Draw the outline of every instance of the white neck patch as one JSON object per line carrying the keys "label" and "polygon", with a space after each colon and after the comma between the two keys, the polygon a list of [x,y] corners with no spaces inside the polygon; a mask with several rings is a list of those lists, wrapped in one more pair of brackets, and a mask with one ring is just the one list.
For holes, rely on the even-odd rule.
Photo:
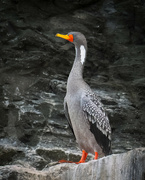
{"label": "white neck patch", "polygon": [[82,44],[80,47],[81,62],[83,64],[85,62],[86,52],[85,48]]}

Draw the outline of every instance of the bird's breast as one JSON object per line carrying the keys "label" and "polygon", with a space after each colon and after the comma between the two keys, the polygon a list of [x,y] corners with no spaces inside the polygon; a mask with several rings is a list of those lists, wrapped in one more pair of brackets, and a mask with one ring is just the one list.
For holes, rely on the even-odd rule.
{"label": "bird's breast", "polygon": [[82,110],[81,106],[81,102],[79,101],[81,101],[81,97],[80,97],[79,93],[69,94],[69,92],[66,96],[66,98],[68,109],[69,115],[72,121],[75,117],[76,119],[76,116],[80,116],[78,115],[80,114]]}

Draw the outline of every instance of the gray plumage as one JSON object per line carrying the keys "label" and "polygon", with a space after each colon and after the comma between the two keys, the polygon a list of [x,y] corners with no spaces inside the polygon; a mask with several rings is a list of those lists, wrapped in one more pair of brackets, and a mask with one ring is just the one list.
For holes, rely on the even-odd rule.
{"label": "gray plumage", "polygon": [[105,112],[102,104],[100,100],[97,96],[83,79],[82,73],[83,73],[84,62],[86,57],[87,47],[87,43],[84,35],[78,32],[71,32],[74,38],[73,42],[75,46],[76,51],[76,55],[74,63],[71,71],[68,78],[67,85],[67,90],[66,95],[64,101],[64,106],[65,114],[69,123],[70,127],[76,138],[76,140],[81,150],[85,149],[84,150],[89,153],[95,154],[97,151],[100,157],[101,157],[110,153],[111,151],[111,130],[108,117]]}

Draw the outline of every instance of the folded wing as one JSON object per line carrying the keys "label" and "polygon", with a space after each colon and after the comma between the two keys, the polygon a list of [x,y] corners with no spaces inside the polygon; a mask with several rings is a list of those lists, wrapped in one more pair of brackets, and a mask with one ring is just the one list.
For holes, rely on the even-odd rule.
{"label": "folded wing", "polygon": [[86,92],[85,96],[82,97],[82,107],[84,114],[85,119],[90,125],[90,130],[94,135],[97,142],[99,144],[103,151],[106,155],[110,154],[111,150],[111,128],[110,126],[108,117],[105,112],[102,104],[97,96],[92,92],[88,92],[90,91]]}

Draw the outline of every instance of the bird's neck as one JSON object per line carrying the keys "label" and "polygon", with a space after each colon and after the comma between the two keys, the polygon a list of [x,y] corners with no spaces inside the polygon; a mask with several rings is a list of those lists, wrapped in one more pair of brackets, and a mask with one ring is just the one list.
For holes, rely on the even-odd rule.
{"label": "bird's neck", "polygon": [[74,80],[78,80],[83,79],[83,70],[86,57],[87,49],[88,48],[83,45],[76,45],[75,48],[76,55],[75,58],[73,65],[73,66],[69,75],[68,81],[71,80],[71,81]]}

